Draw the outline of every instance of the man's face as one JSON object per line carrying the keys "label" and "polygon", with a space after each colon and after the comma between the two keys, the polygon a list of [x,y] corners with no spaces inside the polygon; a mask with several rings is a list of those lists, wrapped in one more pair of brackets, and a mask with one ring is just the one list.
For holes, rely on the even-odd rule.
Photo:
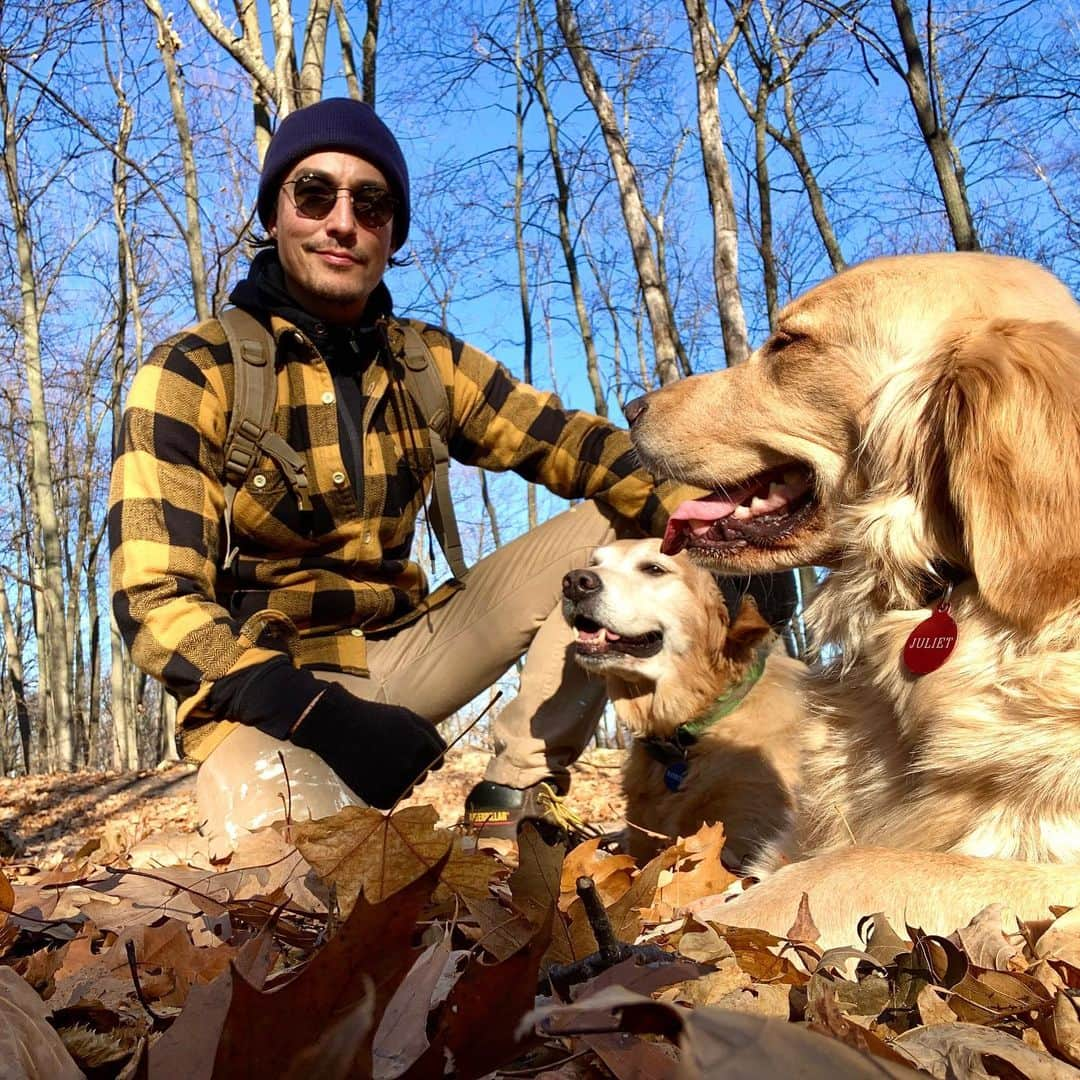
{"label": "man's face", "polygon": [[329,215],[321,220],[299,216],[291,197],[288,182],[311,174],[319,177],[334,188],[354,190],[363,186],[389,187],[380,169],[353,154],[340,151],[324,151],[307,156],[290,170],[278,195],[275,215],[269,224],[269,235],[276,240],[289,291],[306,311],[331,323],[349,323],[360,317],[371,294],[382,277],[391,253],[392,219],[378,228],[363,227],[355,220],[351,200],[342,191]]}

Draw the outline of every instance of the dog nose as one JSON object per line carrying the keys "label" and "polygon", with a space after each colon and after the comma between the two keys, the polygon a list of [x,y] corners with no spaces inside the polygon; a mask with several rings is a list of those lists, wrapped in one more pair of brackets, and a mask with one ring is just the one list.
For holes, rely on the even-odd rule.
{"label": "dog nose", "polygon": [[631,425],[644,414],[648,406],[648,394],[638,397],[628,402],[624,407],[624,414],[627,420]]}
{"label": "dog nose", "polygon": [[581,600],[590,594],[600,590],[602,586],[601,580],[597,574],[587,569],[578,569],[570,572],[565,575],[562,582],[562,589],[564,597],[573,601]]}

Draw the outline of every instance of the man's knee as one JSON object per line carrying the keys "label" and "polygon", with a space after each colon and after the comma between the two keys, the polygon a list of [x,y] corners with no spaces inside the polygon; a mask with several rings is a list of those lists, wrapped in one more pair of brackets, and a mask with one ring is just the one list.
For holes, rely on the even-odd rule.
{"label": "man's knee", "polygon": [[203,762],[196,777],[196,799],[200,817],[215,854],[233,850],[246,832],[289,818],[296,822],[330,816],[346,805],[364,805],[323,760],[310,751],[276,739],[252,727],[242,726],[233,731]]}

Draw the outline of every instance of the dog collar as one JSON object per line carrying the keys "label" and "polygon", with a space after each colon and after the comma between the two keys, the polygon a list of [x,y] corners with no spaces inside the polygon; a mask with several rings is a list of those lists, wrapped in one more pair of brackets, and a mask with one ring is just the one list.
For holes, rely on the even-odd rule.
{"label": "dog collar", "polygon": [[708,711],[698,718],[679,725],[671,735],[663,738],[657,736],[637,737],[638,741],[654,760],[665,766],[664,783],[672,791],[678,791],[686,776],[688,768],[688,752],[706,730],[736,710],[742,703],[764,672],[767,657],[771,646],[764,646],[759,649],[753,662],[741,680],[713,702]]}

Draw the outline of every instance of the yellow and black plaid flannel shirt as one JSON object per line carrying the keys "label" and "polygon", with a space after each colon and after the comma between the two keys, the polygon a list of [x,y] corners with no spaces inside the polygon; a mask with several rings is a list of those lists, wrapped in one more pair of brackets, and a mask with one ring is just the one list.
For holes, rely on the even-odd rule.
{"label": "yellow and black plaid flannel shirt", "polygon": [[[284,645],[259,637],[268,610],[286,617],[294,662],[310,667],[366,674],[366,634],[406,623],[449,596],[448,586],[429,594],[424,572],[410,557],[416,518],[431,485],[430,436],[385,347],[362,373],[363,491],[353,491],[343,459],[332,375],[316,348],[288,321],[273,315],[271,328],[278,347],[275,428],[305,459],[313,510],[302,514],[281,472],[270,458],[258,461],[234,500],[232,537],[240,556],[223,572],[223,452],[233,396],[234,364],[221,327],[214,318],[173,337],[157,348],[136,375],[127,399],[111,485],[109,521],[113,602],[118,625],[136,663],[178,696],[185,751],[203,758],[225,735],[200,706],[215,680],[281,654]],[[452,416],[449,445],[455,459],[490,470],[511,470],[565,498],[594,498],[656,535],[688,489],[672,484],[657,487],[636,462],[626,432],[591,414],[564,409],[558,398],[517,381],[497,361],[437,329],[414,322],[424,333],[449,396]]]}

